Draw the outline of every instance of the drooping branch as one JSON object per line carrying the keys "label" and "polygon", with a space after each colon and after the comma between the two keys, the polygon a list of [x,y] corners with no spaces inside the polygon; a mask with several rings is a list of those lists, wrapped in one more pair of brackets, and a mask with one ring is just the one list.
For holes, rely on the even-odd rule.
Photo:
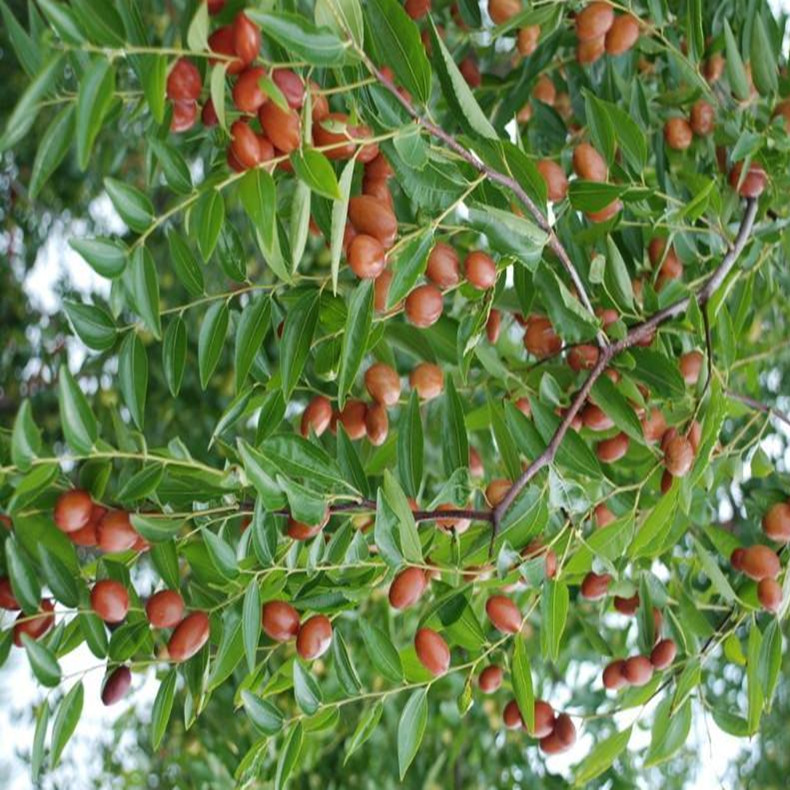
{"label": "drooping branch", "polygon": [[657,312],[647,320],[631,328],[624,338],[602,349],[596,364],[574,398],[562,421],[544,451],[529,464],[494,511],[494,529],[496,530],[503,516],[523,489],[541,469],[552,462],[571,424],[586,400],[594,384],[617,355],[641,341],[650,338],[660,324],[684,314],[688,308],[692,298],[696,298],[702,309],[728,276],[748,241],[755,221],[758,205],[755,199],[747,201],[746,210],[735,241],[719,266],[703,285],[695,296],[688,296]]}
{"label": "drooping branch", "polygon": [[730,390],[726,390],[727,397],[740,402],[754,410],[770,415],[790,426],[790,417],[773,407],[751,397]]}

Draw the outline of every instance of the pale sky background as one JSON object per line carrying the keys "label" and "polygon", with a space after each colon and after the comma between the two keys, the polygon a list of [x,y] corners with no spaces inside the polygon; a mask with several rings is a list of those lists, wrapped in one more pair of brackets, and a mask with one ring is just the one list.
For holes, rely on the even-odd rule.
{"label": "pale sky background", "polygon": [[[101,706],[100,692],[103,675],[100,662],[83,645],[59,661],[65,678],[89,667],[97,667],[84,676],[85,698],[83,713],[76,732],[65,751],[73,757],[83,779],[97,775],[101,766],[96,743],[108,739],[108,732],[120,711],[134,704],[142,721],[150,721],[151,706],[158,687],[153,671],[134,674],[132,686],[126,700],[111,708]],[[8,790],[28,790],[31,786],[28,766],[19,756],[31,745],[33,730],[28,720],[31,704],[43,698],[42,689],[32,678],[24,651],[13,648],[8,662],[0,670],[0,731],[3,735],[3,748],[0,752],[0,779],[10,771]],[[85,224],[76,222],[67,227],[57,223],[26,280],[25,287],[32,301],[44,311],[52,313],[59,309],[59,297],[52,285],[64,275],[74,291],[86,294],[93,292],[108,296],[108,281],[98,276],[67,244],[67,239],[84,233]],[[701,790],[715,790],[723,787],[722,778],[729,763],[743,750],[750,750],[749,741],[732,737],[723,732],[696,706],[689,742],[699,750],[699,772],[692,786]],[[590,751],[591,739],[582,732],[576,746],[567,753],[549,758],[546,763],[552,771],[570,775],[570,769]],[[105,195],[94,201],[90,211],[94,220],[103,224],[107,233],[122,231],[124,226]],[[650,732],[636,727],[629,746],[630,751],[644,750],[650,742]],[[580,683],[600,684],[600,667],[581,668]],[[66,775],[64,767],[55,773],[60,784],[79,788],[80,776]],[[768,437],[762,446],[771,457],[776,458],[781,443]],[[617,717],[619,729],[629,726],[638,712],[626,712]],[[71,346],[72,364],[79,365],[83,351],[76,342]],[[790,0],[769,0],[775,10],[790,11]],[[525,750],[525,759],[529,761],[545,760],[533,749]],[[642,715],[642,721],[650,721],[657,699]],[[121,753],[134,745],[128,740],[121,743]],[[551,699],[560,708],[564,699]],[[785,456],[784,467],[790,466]],[[69,688],[73,680],[64,685]]]}

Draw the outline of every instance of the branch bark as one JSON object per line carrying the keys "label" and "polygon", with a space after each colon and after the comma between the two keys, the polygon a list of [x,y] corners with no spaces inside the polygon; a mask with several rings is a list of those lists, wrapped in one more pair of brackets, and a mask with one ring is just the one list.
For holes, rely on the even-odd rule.
{"label": "branch bark", "polygon": [[732,269],[749,239],[757,213],[757,202],[750,199],[734,243],[718,267],[694,296],[688,296],[657,312],[649,319],[631,328],[625,337],[601,350],[598,361],[577,393],[557,430],[544,451],[523,472],[494,511],[494,530],[497,531],[502,518],[522,490],[542,468],[552,462],[560,445],[572,422],[587,398],[595,382],[618,354],[652,335],[659,325],[686,312],[692,298],[696,298],[702,309],[722,284]]}
{"label": "branch bark", "polygon": [[790,427],[790,417],[789,417],[775,408],[763,403],[756,399],[738,393],[728,389],[725,394],[730,398],[738,401],[748,406],[753,409],[764,413],[774,417]]}

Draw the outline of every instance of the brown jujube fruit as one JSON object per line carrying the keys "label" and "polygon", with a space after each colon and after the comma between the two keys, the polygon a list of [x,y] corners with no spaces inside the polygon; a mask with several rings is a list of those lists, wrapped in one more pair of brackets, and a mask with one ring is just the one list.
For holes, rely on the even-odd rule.
{"label": "brown jujube fruit", "polygon": [[553,733],[557,738],[561,745],[566,748],[570,748],[576,741],[576,729],[569,715],[565,713],[561,713],[556,718]]}
{"label": "brown jujube fruit", "polygon": [[[223,59],[221,63],[226,64],[226,73],[231,76],[240,73],[245,67],[245,63],[239,58],[234,56],[236,55],[233,42],[233,25],[226,25],[215,30],[208,38],[209,49],[217,54],[234,57],[232,60]],[[209,59],[209,63],[213,65],[217,63],[219,59]]]}
{"label": "brown jujube fruit", "polygon": [[482,79],[478,65],[473,56],[467,56],[458,64],[459,70],[467,84],[473,89],[478,87],[482,84]]}
{"label": "brown jujube fruit", "polygon": [[470,473],[472,477],[479,478],[483,477],[484,473],[484,469],[481,457],[474,447],[469,447],[469,459],[468,464]]}
{"label": "brown jujube fruit", "polygon": [[483,669],[479,676],[478,683],[480,688],[483,693],[488,694],[494,693],[500,688],[503,678],[503,671],[501,667],[494,665],[489,665]]}
{"label": "brown jujube fruit", "polygon": [[367,406],[363,401],[357,400],[348,400],[345,405],[342,411],[338,412],[338,420],[343,426],[349,437],[353,440],[357,440],[363,438],[366,434],[365,418],[367,410]]}
{"label": "brown jujube fruit", "polygon": [[488,5],[489,16],[496,25],[501,25],[508,21],[522,10],[522,5],[521,0],[489,0]]}
{"label": "brown jujube fruit", "polygon": [[576,56],[577,62],[581,65],[590,65],[598,61],[605,53],[605,35],[600,37],[578,42],[576,50]]}
{"label": "brown jujube fruit", "polygon": [[175,133],[180,133],[189,130],[195,124],[197,117],[197,103],[194,101],[176,101],[172,103],[173,105],[173,111],[171,119],[170,130]]}
{"label": "brown jujube fruit", "polygon": [[100,520],[97,530],[98,544],[102,551],[109,553],[121,552],[133,548],[137,540],[138,535],[132,526],[129,518],[129,514],[124,511],[110,511]]}
{"label": "brown jujube fruit", "polygon": [[387,309],[387,303],[389,290],[393,277],[392,270],[386,269],[374,280],[374,307],[377,313],[384,313]]}
{"label": "brown jujube fruit", "polygon": [[[443,529],[448,530],[454,529],[457,533],[461,534],[467,530],[471,524],[471,520],[466,518],[452,517],[446,518],[437,518],[435,522],[437,526]],[[443,503],[435,507],[437,511],[457,510],[460,508],[456,505],[451,503]]]}
{"label": "brown jujube fruit", "polygon": [[523,728],[524,724],[522,717],[515,699],[508,701],[503,711],[502,717],[504,725],[509,729]]}
{"label": "brown jujube fruit", "polygon": [[619,658],[607,664],[603,671],[602,680],[604,687],[608,690],[618,690],[627,685],[627,681],[623,673],[625,662]]}
{"label": "brown jujube fruit", "polygon": [[693,105],[690,112],[690,125],[693,132],[699,136],[706,136],[711,134],[715,127],[715,110],[713,106],[703,99],[699,99]]}
{"label": "brown jujube fruit", "polygon": [[365,420],[366,435],[371,444],[378,447],[382,445],[386,440],[388,436],[389,422],[387,411],[383,405],[375,403],[367,408]]}
{"label": "brown jujube fruit", "polygon": [[301,77],[290,69],[284,68],[273,70],[271,76],[272,80],[280,90],[291,108],[299,110],[303,106],[305,94],[305,84]]}
{"label": "brown jujube fruit", "polygon": [[487,615],[495,628],[503,633],[509,633],[514,634],[520,631],[522,623],[522,617],[517,605],[509,598],[503,595],[494,595],[488,598],[485,607]]}
{"label": "brown jujube fruit", "polygon": [[416,390],[421,400],[428,401],[438,397],[443,392],[444,386],[444,378],[442,369],[438,366],[432,363],[419,363],[411,372],[409,376],[409,382],[411,387]]}
{"label": "brown jujube fruit", "polygon": [[74,489],[62,493],[56,501],[53,513],[53,519],[57,527],[63,532],[70,533],[86,526],[91,520],[93,509],[93,503],[89,493],[80,489]]}
{"label": "brown jujube fruit", "polygon": [[381,201],[369,195],[359,195],[349,199],[348,216],[358,233],[370,235],[377,239],[386,249],[392,246],[397,235],[397,219],[391,208]]}
{"label": "brown jujube fruit", "polygon": [[777,613],[781,607],[783,594],[781,585],[774,579],[770,578],[759,580],[757,587],[757,593],[758,599],[765,610],[773,613]]}
{"label": "brown jujube fruit", "polygon": [[[340,131],[332,131],[328,129],[320,122],[314,122],[312,130],[314,146],[325,149],[321,152],[330,159],[347,159],[353,156],[356,147],[348,127]],[[348,115],[341,113],[329,113],[320,121],[344,124],[348,122]]]}
{"label": "brown jujube fruit", "polygon": [[496,265],[492,258],[484,252],[478,251],[473,251],[468,254],[465,260],[464,267],[466,277],[470,284],[479,290],[487,290],[495,285],[497,278]]}
{"label": "brown jujube fruit", "polygon": [[125,696],[131,685],[132,676],[128,667],[122,665],[118,667],[105,677],[101,693],[101,701],[106,707],[117,703]]}
{"label": "brown jujube fruit", "polygon": [[386,265],[385,250],[381,243],[372,236],[361,233],[354,237],[349,246],[347,255],[350,268],[360,279],[375,279],[382,273]]}
{"label": "brown jujube fruit", "polygon": [[181,621],[184,611],[184,602],[182,596],[175,590],[162,590],[151,596],[146,603],[146,614],[150,624],[156,628],[173,628]]}
{"label": "brown jujube fruit", "polygon": [[650,661],[655,669],[662,670],[670,666],[673,662],[677,653],[677,647],[675,642],[669,637],[658,642],[654,647],[650,655]]}
{"label": "brown jujube fruit", "polygon": [[696,454],[701,440],[702,432],[702,428],[701,424],[698,420],[694,420],[688,430],[687,437],[696,456]]}
{"label": "brown jujube fruit", "polygon": [[241,113],[255,114],[261,106],[268,101],[268,96],[260,86],[261,79],[266,76],[266,71],[262,66],[248,69],[241,73],[234,84],[232,93],[234,104]]}
{"label": "brown jujube fruit", "polygon": [[611,26],[605,36],[605,49],[608,55],[617,56],[623,54],[631,49],[637,43],[639,36],[639,24],[637,20],[633,15],[626,13],[615,18]]}
{"label": "brown jujube fruit", "polygon": [[452,246],[443,242],[437,242],[432,249],[427,260],[425,276],[440,288],[449,288],[460,284],[459,261],[458,254]]}
{"label": "brown jujube fruit", "polygon": [[544,566],[546,577],[550,579],[556,577],[557,565],[557,555],[553,548],[546,548],[539,539],[534,539],[521,551],[521,555],[527,559],[544,554]]}
{"label": "brown jujube fruit", "polygon": [[641,421],[642,429],[645,440],[649,443],[655,443],[660,441],[666,431],[666,421],[664,416],[658,407],[652,407]]}
{"label": "brown jujube fruit", "polygon": [[388,596],[390,604],[395,609],[402,610],[415,604],[422,597],[427,585],[427,580],[424,572],[421,568],[409,567],[396,574],[390,586]]}
{"label": "brown jujube fruit", "polygon": [[10,611],[15,611],[21,608],[14,595],[9,579],[4,577],[0,579],[0,608]]}
{"label": "brown jujube fruit", "polygon": [[667,144],[671,149],[678,150],[685,150],[690,146],[693,139],[693,133],[692,128],[688,121],[684,118],[673,117],[666,121],[664,129],[664,137]]}
{"label": "brown jujube fruit", "polygon": [[670,439],[666,444],[664,451],[664,463],[667,470],[673,477],[684,477],[690,470],[694,461],[694,450],[692,444],[686,437],[678,435]]}
{"label": "brown jujube fruit", "polygon": [[738,189],[738,193],[743,197],[756,199],[762,194],[766,186],[767,180],[767,176],[765,170],[758,165],[752,164],[747,174],[741,183],[741,175],[743,166],[743,162],[738,162],[733,168],[730,173],[729,182],[732,187]]}
{"label": "brown jujube fruit", "polygon": [[490,506],[495,507],[501,503],[512,486],[512,482],[504,478],[492,480],[485,489],[485,497]]}
{"label": "brown jujube fruit", "polygon": [[429,284],[417,286],[405,299],[405,311],[406,317],[410,323],[419,328],[427,328],[436,323],[442,315],[443,307],[443,296],[436,286]]}
{"label": "brown jujube fruit", "polygon": [[245,65],[247,65],[254,61],[260,51],[261,41],[261,34],[258,28],[243,12],[239,12],[234,19],[232,27],[233,39],[233,47],[235,52]]}
{"label": "brown jujube fruit", "polygon": [[682,354],[679,361],[679,369],[685,383],[690,386],[696,385],[698,381],[704,359],[703,355],[700,351],[695,350]]}
{"label": "brown jujube fruit", "polygon": [[289,154],[298,148],[300,144],[300,120],[299,113],[295,110],[290,108],[286,110],[280,107],[274,102],[267,102],[260,107],[258,114],[258,118],[264,132],[277,150]]}
{"label": "brown jujube fruit", "polygon": [[767,578],[775,579],[779,574],[781,567],[779,559],[775,551],[764,545],[757,544],[746,548],[743,552],[740,570],[747,576],[757,582]]}
{"label": "brown jujube fruit", "polygon": [[409,16],[414,20],[422,19],[431,9],[431,0],[405,0],[404,9]]}
{"label": "brown jujube fruit", "polygon": [[517,48],[519,53],[525,57],[531,55],[537,47],[540,36],[540,25],[531,25],[520,29],[517,38]]}
{"label": "brown jujube fruit", "polygon": [[615,436],[601,441],[596,445],[596,453],[599,460],[605,463],[615,463],[624,457],[628,451],[629,443],[629,438],[625,433],[621,432]]}
{"label": "brown jujube fruit", "polygon": [[605,596],[612,581],[611,575],[607,573],[599,575],[591,571],[586,574],[583,580],[580,589],[580,593],[582,597],[588,600],[599,600]]}
{"label": "brown jujube fruit", "polygon": [[398,402],[401,391],[401,385],[400,378],[396,370],[384,363],[378,362],[370,366],[366,371],[364,377],[365,386],[372,399],[385,406],[394,406]]}
{"label": "brown jujube fruit", "polygon": [[734,570],[741,571],[743,567],[743,563],[745,556],[745,548],[738,547],[732,551],[730,558],[730,562]]}
{"label": "brown jujube fruit", "polygon": [[568,186],[568,180],[562,167],[552,160],[547,159],[543,159],[536,162],[536,167],[546,184],[548,200],[552,202],[558,202],[562,200],[567,196]]}
{"label": "brown jujube fruit", "polygon": [[167,97],[174,101],[193,101],[199,98],[202,87],[202,82],[200,73],[195,65],[186,58],[179,58],[170,71],[167,78],[166,91]]}
{"label": "brown jujube fruit", "polygon": [[723,75],[726,63],[725,59],[720,52],[714,52],[703,64],[703,73],[708,82],[712,84],[720,79]]}
{"label": "brown jujube fruit", "polygon": [[365,165],[364,169],[365,177],[377,180],[386,180],[392,178],[394,173],[390,164],[385,155],[380,153]]}
{"label": "brown jujube fruit", "polygon": [[606,504],[600,503],[594,508],[594,515],[596,526],[599,529],[606,526],[616,520],[615,516]]}
{"label": "brown jujube fruit", "polygon": [[608,176],[608,168],[604,159],[598,151],[589,143],[584,142],[575,147],[573,154],[573,167],[574,171],[579,178],[590,181],[605,182]]}
{"label": "brown jujube fruit", "polygon": [[553,707],[547,702],[541,699],[536,699],[534,703],[534,727],[532,731],[527,728],[531,736],[537,738],[543,738],[549,735],[554,731],[556,724],[556,719]]}
{"label": "brown jujube fruit", "polygon": [[766,536],[775,542],[784,543],[790,542],[790,503],[786,502],[781,502],[773,505],[764,515],[762,521],[762,527]]}
{"label": "brown jujube fruit", "polygon": [[607,2],[591,2],[582,10],[577,13],[575,20],[575,28],[577,37],[580,41],[584,41],[597,38],[606,34],[614,23],[615,15],[612,6]]}
{"label": "brown jujube fruit", "polygon": [[268,637],[277,642],[285,642],[297,637],[300,625],[300,615],[294,607],[285,601],[270,601],[262,606],[261,623],[263,631]]}
{"label": "brown jujube fruit", "polygon": [[261,162],[261,153],[259,141],[255,133],[246,121],[238,120],[232,124],[230,129],[231,141],[231,149],[235,158],[243,168],[247,169],[256,167]]}
{"label": "brown jujube fruit", "polygon": [[638,655],[626,658],[623,669],[623,676],[629,684],[640,687],[646,685],[651,679],[653,674],[654,668],[650,661],[646,656]]}
{"label": "brown jujube fruit", "polygon": [[183,662],[196,655],[209,639],[210,633],[210,621],[208,615],[202,611],[197,611],[186,616],[173,632],[168,643],[168,655],[173,662]]}
{"label": "brown jujube fruit", "polygon": [[536,100],[552,106],[556,99],[556,88],[550,77],[543,73],[539,78],[532,92],[532,97]]}
{"label": "brown jujube fruit", "polygon": [[494,344],[499,340],[501,325],[501,314],[499,310],[491,309],[486,324],[486,335],[489,342]]}
{"label": "brown jujube fruit", "polygon": [[627,598],[619,596],[615,596],[613,602],[614,608],[620,613],[627,616],[633,616],[639,607],[640,599],[638,594],[634,594],[633,596]]}
{"label": "brown jujube fruit", "polygon": [[568,747],[561,743],[557,735],[553,732],[539,740],[539,747],[542,752],[548,755],[558,754],[567,751]]}
{"label": "brown jujube fruit", "polygon": [[562,340],[555,332],[549,319],[542,316],[533,316],[528,321],[523,341],[526,350],[540,359],[550,356],[559,352],[562,347]]}
{"label": "brown jujube fruit", "polygon": [[[327,96],[321,92],[321,87],[313,80],[309,80],[308,84],[310,88],[312,107],[312,111],[311,115],[313,123],[324,121],[330,114],[330,110]],[[315,130],[315,125],[312,129]]]}
{"label": "brown jujube fruit", "polygon": [[363,180],[362,187],[362,194],[368,195],[375,198],[388,206],[393,211],[394,204],[387,180],[379,179],[371,179],[366,176]]}
{"label": "brown jujube fruit", "polygon": [[22,647],[22,642],[21,638],[24,633],[36,640],[48,632],[54,624],[54,605],[51,600],[45,599],[41,601],[40,614],[31,618],[21,611],[17,617],[17,621],[13,628],[13,642],[16,647]]}
{"label": "brown jujube fruit", "polygon": [[581,416],[583,425],[590,430],[597,432],[602,432],[611,429],[614,425],[613,420],[601,408],[594,404],[589,403],[582,409]]}
{"label": "brown jujube fruit", "polygon": [[91,609],[106,623],[119,623],[125,618],[129,607],[129,599],[128,592],[120,582],[108,579],[99,581],[95,584],[90,594]]}
{"label": "brown jujube fruit", "polygon": [[221,12],[225,5],[226,0],[207,0],[208,11],[210,15],[215,15]]}
{"label": "brown jujube fruit", "polygon": [[613,201],[608,205],[599,211],[587,212],[586,215],[591,222],[598,223],[607,222],[618,214],[622,209],[623,205],[621,201],[618,199]]}
{"label": "brown jujube fruit", "polygon": [[203,106],[201,112],[201,121],[204,126],[208,128],[216,126],[218,123],[218,117],[212,100],[209,98]]}
{"label": "brown jujube fruit", "polygon": [[324,654],[330,647],[333,633],[331,622],[327,616],[319,614],[310,618],[300,626],[297,636],[296,646],[297,652],[301,658],[307,661],[312,661]]}
{"label": "brown jujube fruit", "polygon": [[317,395],[310,401],[302,415],[300,429],[302,436],[306,438],[311,430],[317,436],[321,436],[329,426],[332,418],[332,406],[329,400],[325,397],[321,395]]}
{"label": "brown jujube fruit", "polygon": [[316,524],[308,524],[298,521],[292,517],[289,517],[286,529],[286,534],[293,539],[301,541],[310,539],[319,533],[328,522],[330,515],[328,505],[320,522]]}

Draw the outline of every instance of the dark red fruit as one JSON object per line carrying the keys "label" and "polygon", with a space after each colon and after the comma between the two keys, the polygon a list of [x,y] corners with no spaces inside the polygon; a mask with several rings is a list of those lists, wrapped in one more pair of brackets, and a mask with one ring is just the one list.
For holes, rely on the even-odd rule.
{"label": "dark red fruit", "polygon": [[246,66],[254,61],[260,51],[261,41],[261,34],[258,28],[243,12],[239,12],[234,19],[232,27],[233,45],[234,52]]}
{"label": "dark red fruit", "polygon": [[390,586],[388,595],[390,604],[393,608],[400,610],[407,608],[415,604],[422,597],[427,585],[427,580],[424,572],[421,568],[409,567],[398,573],[394,578]]}
{"label": "dark red fruit", "polygon": [[358,195],[350,199],[348,211],[349,218],[357,232],[374,237],[387,249],[392,246],[397,235],[398,225],[396,216],[388,205],[370,195]]}
{"label": "dark red fruit", "polygon": [[98,581],[94,586],[90,595],[91,607],[98,616],[107,623],[117,623],[122,621],[128,612],[129,604],[128,592],[120,582],[110,579]]}
{"label": "dark red fruit", "polygon": [[55,525],[64,532],[71,533],[84,527],[90,522],[93,509],[93,503],[88,492],[80,489],[74,489],[61,494],[56,501],[53,514]]}
{"label": "dark red fruit", "polygon": [[267,102],[259,108],[258,115],[261,126],[268,138],[277,150],[286,153],[291,153],[300,146],[300,131],[301,127],[299,114],[296,110],[280,108],[275,102]]}
{"label": "dark red fruit", "polygon": [[479,676],[478,682],[480,688],[483,693],[490,694],[498,690],[501,685],[503,678],[503,671],[501,667],[494,665],[490,665],[483,669]]}
{"label": "dark red fruit", "polygon": [[644,686],[651,680],[654,668],[650,661],[646,656],[638,655],[626,659],[623,669],[623,675],[628,683],[635,686]]}
{"label": "dark red fruit", "polygon": [[431,363],[419,363],[411,372],[409,376],[409,382],[411,387],[416,390],[420,399],[426,401],[431,400],[439,396],[443,391],[444,386],[443,381],[443,370],[438,366]]}
{"label": "dark red fruit", "polygon": [[269,601],[262,608],[262,627],[265,634],[275,641],[280,642],[285,642],[296,637],[299,631],[300,619],[298,611],[288,603],[283,601]]}
{"label": "dark red fruit", "polygon": [[618,659],[609,663],[604,669],[602,679],[604,687],[608,690],[618,690],[628,684],[623,672],[625,664],[623,660]]}
{"label": "dark red fruit", "polygon": [[608,168],[604,159],[592,145],[588,143],[581,143],[574,149],[573,156],[573,166],[574,170],[579,177],[586,180],[600,182],[606,182],[608,175]]}
{"label": "dark red fruit", "polygon": [[268,100],[268,96],[260,86],[260,80],[266,76],[266,70],[261,67],[248,68],[240,74],[233,87],[233,100],[237,109],[243,113],[254,114]]}
{"label": "dark red fruit", "polygon": [[783,594],[781,585],[774,579],[770,578],[766,578],[758,581],[757,591],[758,599],[765,610],[773,613],[777,613],[781,607]]}
{"label": "dark red fruit", "polygon": [[612,26],[615,19],[614,10],[608,2],[591,2],[576,14],[575,25],[577,38],[581,41],[595,39],[606,34]]}
{"label": "dark red fruit", "polygon": [[375,446],[381,446],[386,440],[388,436],[389,426],[389,420],[386,408],[377,402],[367,407],[365,418],[365,427],[368,440]]}
{"label": "dark red fruit", "polygon": [[486,324],[486,335],[489,342],[494,344],[499,340],[501,325],[501,314],[499,310],[495,309],[491,309]]}
{"label": "dark red fruit", "polygon": [[589,572],[584,578],[581,585],[580,592],[583,597],[588,600],[599,600],[605,596],[612,581],[611,574],[597,574],[593,572]]}
{"label": "dark red fruit", "polygon": [[367,391],[375,401],[385,406],[393,406],[397,403],[400,396],[401,388],[400,378],[395,370],[387,364],[379,362],[370,366],[365,373],[364,380]]}
{"label": "dark red fruit", "polygon": [[562,340],[555,332],[551,323],[548,318],[541,316],[532,316],[527,321],[526,329],[523,342],[526,350],[540,359],[556,354],[562,349]]}
{"label": "dark red fruit", "polygon": [[733,168],[729,177],[729,182],[732,187],[738,189],[738,193],[743,197],[750,198],[757,198],[764,192],[767,182],[767,176],[765,170],[758,165],[752,164],[746,176],[741,180],[741,176],[743,167],[743,163],[739,162]]}
{"label": "dark red fruit", "polygon": [[426,328],[437,322],[442,315],[443,307],[443,298],[441,292],[433,285],[427,284],[415,288],[408,296],[405,301],[405,314],[410,323],[420,328]]}
{"label": "dark red fruit", "polygon": [[775,542],[784,543],[790,542],[790,503],[786,502],[782,502],[774,505],[764,514],[762,521],[762,527],[766,536]]}
{"label": "dark red fruit", "polygon": [[779,574],[781,567],[779,559],[775,551],[766,546],[757,544],[743,550],[740,570],[751,579],[758,581],[768,578],[775,579]]}
{"label": "dark red fruit", "polygon": [[693,132],[690,123],[684,118],[675,117],[667,120],[664,129],[664,135],[667,145],[674,150],[685,150],[690,146],[693,139]]}
{"label": "dark red fruit", "polygon": [[505,707],[502,714],[503,722],[508,729],[514,729],[523,727],[524,723],[516,701],[513,699],[508,702]]}
{"label": "dark red fruit", "polygon": [[166,94],[168,98],[174,101],[194,101],[199,98],[202,88],[202,81],[200,73],[195,65],[187,59],[182,57],[176,61],[167,78]]}
{"label": "dark red fruit", "polygon": [[633,616],[636,612],[640,603],[640,599],[638,594],[634,594],[633,596],[626,598],[615,595],[613,603],[615,609],[620,613],[626,616]]}
{"label": "dark red fruit", "polygon": [[329,426],[332,418],[332,407],[330,402],[325,396],[317,395],[310,402],[303,413],[300,427],[302,436],[307,437],[311,429],[316,436],[321,436]]}
{"label": "dark red fruit", "polygon": [[630,50],[637,43],[639,36],[639,24],[633,15],[627,13],[620,16],[616,17],[610,28],[605,36],[605,47],[607,54],[614,56],[620,55]]}
{"label": "dark red fruit", "polygon": [[596,448],[596,453],[599,459],[605,463],[613,463],[621,459],[626,455],[629,445],[629,439],[627,435],[622,432],[611,438],[600,441]]}
{"label": "dark red fruit", "polygon": [[4,578],[0,578],[0,608],[10,611],[15,611],[21,608],[14,595],[9,578],[2,577]]}
{"label": "dark red fruit", "polygon": [[423,627],[416,632],[414,643],[417,656],[419,660],[432,675],[437,676],[444,674],[448,670],[450,663],[450,650],[442,636],[432,629]]}
{"label": "dark red fruit", "polygon": [[54,605],[50,599],[42,600],[40,609],[41,614],[30,618],[22,611],[17,617],[17,621],[13,628],[13,644],[18,647],[22,646],[21,635],[26,634],[35,640],[39,638],[49,631],[54,624]]}
{"label": "dark red fruit", "polygon": [[366,435],[366,428],[365,421],[367,410],[367,406],[363,401],[355,400],[348,400],[343,409],[338,415],[337,419],[343,426],[349,437],[353,440],[360,439]]}
{"label": "dark red fruit", "polygon": [[487,290],[496,284],[497,276],[496,265],[492,258],[484,252],[478,251],[473,251],[468,254],[465,260],[464,266],[466,278],[471,285],[479,290]]}
{"label": "dark red fruit", "polygon": [[444,288],[454,287],[460,283],[459,262],[458,254],[452,246],[443,242],[437,242],[428,257],[426,268],[426,277],[439,287]]}
{"label": "dark red fruit", "polygon": [[529,733],[532,737],[539,738],[543,738],[549,735],[554,731],[556,724],[556,719],[554,710],[549,703],[541,699],[536,699],[534,705],[534,730]]}
{"label": "dark red fruit", "polygon": [[360,279],[376,279],[383,271],[386,265],[385,250],[378,238],[361,233],[354,237],[349,246],[347,256],[350,268]]}
{"label": "dark red fruit", "polygon": [[231,149],[235,158],[244,169],[254,168],[261,162],[261,153],[258,138],[255,133],[246,121],[242,120],[237,120],[232,125],[230,129],[231,141]]}
{"label": "dark red fruit", "polygon": [[670,666],[673,662],[677,653],[677,647],[675,642],[669,637],[658,642],[653,649],[650,656],[650,661],[655,669],[662,670]]}
{"label": "dark red fruit", "polygon": [[146,614],[151,625],[156,628],[173,628],[181,621],[184,611],[184,602],[182,597],[176,590],[162,590],[151,596],[146,603]]}
{"label": "dark red fruit", "polygon": [[305,94],[305,84],[301,77],[289,69],[277,69],[272,72],[271,77],[273,81],[280,90],[291,108],[299,110],[303,106]]}
{"label": "dark red fruit", "polygon": [[168,655],[173,662],[183,662],[195,655],[208,641],[210,634],[210,621],[206,612],[198,611],[190,614],[181,621],[172,634],[168,643]]}
{"label": "dark red fruit", "polygon": [[132,676],[128,667],[124,666],[120,666],[107,675],[104,681],[101,693],[101,701],[106,706],[112,705],[120,701],[127,693],[131,685]]}
{"label": "dark red fruit", "polygon": [[110,553],[125,551],[134,547],[139,536],[132,526],[129,518],[129,514],[123,511],[109,511],[100,521],[97,530],[98,544],[102,551]]}
{"label": "dark red fruit", "polygon": [[298,653],[304,660],[311,661],[321,656],[329,649],[332,638],[332,626],[330,620],[324,615],[319,614],[312,617],[300,626],[297,636],[296,647]]}
{"label": "dark red fruit", "polygon": [[514,634],[520,631],[522,623],[522,619],[521,614],[516,604],[508,597],[501,595],[494,595],[489,597],[486,603],[486,612],[494,627],[501,632]]}

